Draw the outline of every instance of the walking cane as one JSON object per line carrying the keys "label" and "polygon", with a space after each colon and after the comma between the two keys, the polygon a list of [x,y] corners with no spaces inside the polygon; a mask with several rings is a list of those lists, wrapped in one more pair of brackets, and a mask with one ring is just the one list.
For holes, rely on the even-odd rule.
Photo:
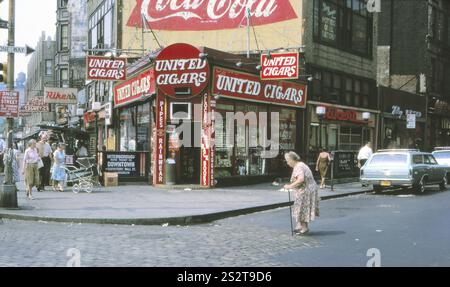
{"label": "walking cane", "polygon": [[289,212],[290,220],[291,232],[291,236],[294,236],[293,224],[292,215],[292,209],[291,200],[290,193],[290,189],[286,190],[288,191],[289,204],[290,214]]}

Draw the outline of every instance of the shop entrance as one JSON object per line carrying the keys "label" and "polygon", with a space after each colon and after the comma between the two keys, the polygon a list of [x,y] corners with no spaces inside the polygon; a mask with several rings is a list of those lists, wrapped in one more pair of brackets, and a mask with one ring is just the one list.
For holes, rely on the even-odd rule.
{"label": "shop entrance", "polygon": [[175,158],[176,162],[176,169],[177,173],[176,178],[178,184],[200,184],[201,159],[201,150],[200,146],[201,134],[201,123],[200,119],[194,119],[192,115],[192,103],[180,103],[174,102],[170,104],[170,119],[168,123],[168,158]]}

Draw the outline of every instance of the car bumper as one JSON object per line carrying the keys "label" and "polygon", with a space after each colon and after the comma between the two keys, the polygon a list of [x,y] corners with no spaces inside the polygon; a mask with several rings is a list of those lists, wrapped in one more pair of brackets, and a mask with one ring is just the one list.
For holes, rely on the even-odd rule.
{"label": "car bumper", "polygon": [[[380,185],[385,187],[398,186],[409,187],[413,186],[415,180],[411,179],[400,179],[380,178],[366,178],[362,177],[361,180],[363,182],[374,185]],[[389,185],[384,185],[381,183],[389,183]]]}

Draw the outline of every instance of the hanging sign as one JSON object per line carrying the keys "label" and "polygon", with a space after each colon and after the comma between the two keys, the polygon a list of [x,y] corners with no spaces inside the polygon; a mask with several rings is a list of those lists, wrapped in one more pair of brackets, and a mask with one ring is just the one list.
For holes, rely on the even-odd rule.
{"label": "hanging sign", "polygon": [[128,80],[128,81],[121,83],[114,88],[114,103],[116,107],[136,101],[140,100],[149,96],[155,93],[155,83],[154,70],[150,69],[135,77]]}
{"label": "hanging sign", "polygon": [[78,91],[77,89],[69,88],[61,88],[45,87],[44,89],[45,101],[46,103],[63,104],[77,104],[77,95]]}
{"label": "hanging sign", "polygon": [[92,80],[115,81],[122,81],[126,80],[126,74],[127,58],[116,58],[93,56],[87,56],[87,77],[86,75],[87,80]]}
{"label": "hanging sign", "polygon": [[199,94],[208,86],[209,76],[209,65],[207,59],[203,59],[199,57],[201,51],[198,49],[188,44],[178,43],[167,47],[160,52],[155,61],[155,75],[156,83],[161,92],[169,97],[184,98],[189,98]]}
{"label": "hanging sign", "polygon": [[299,75],[299,53],[278,53],[274,54],[261,54],[261,80],[269,80],[292,79],[298,79]]}
{"label": "hanging sign", "polygon": [[18,117],[19,92],[15,91],[0,91],[0,116],[5,117]]}

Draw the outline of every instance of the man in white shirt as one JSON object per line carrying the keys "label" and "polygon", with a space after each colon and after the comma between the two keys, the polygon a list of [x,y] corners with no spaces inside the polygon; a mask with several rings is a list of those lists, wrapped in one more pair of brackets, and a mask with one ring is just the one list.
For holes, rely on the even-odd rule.
{"label": "man in white shirt", "polygon": [[370,142],[367,142],[366,145],[361,148],[359,152],[357,157],[358,163],[358,167],[360,168],[363,166],[373,153]]}
{"label": "man in white shirt", "polygon": [[52,149],[50,145],[47,141],[47,137],[46,133],[41,135],[41,139],[36,145],[36,146],[39,152],[39,156],[40,156],[43,162],[44,166],[40,169],[39,168],[40,178],[40,186],[38,187],[38,191],[43,191],[45,190],[45,186],[50,186],[50,175],[51,163]]}
{"label": "man in white shirt", "polygon": [[[367,144],[361,148],[359,152],[357,157],[358,163],[358,167],[361,169],[364,165],[368,159],[369,159],[373,152],[371,147],[371,143],[369,142],[367,142]],[[367,183],[363,182],[362,185],[363,187],[367,187],[368,185]]]}

